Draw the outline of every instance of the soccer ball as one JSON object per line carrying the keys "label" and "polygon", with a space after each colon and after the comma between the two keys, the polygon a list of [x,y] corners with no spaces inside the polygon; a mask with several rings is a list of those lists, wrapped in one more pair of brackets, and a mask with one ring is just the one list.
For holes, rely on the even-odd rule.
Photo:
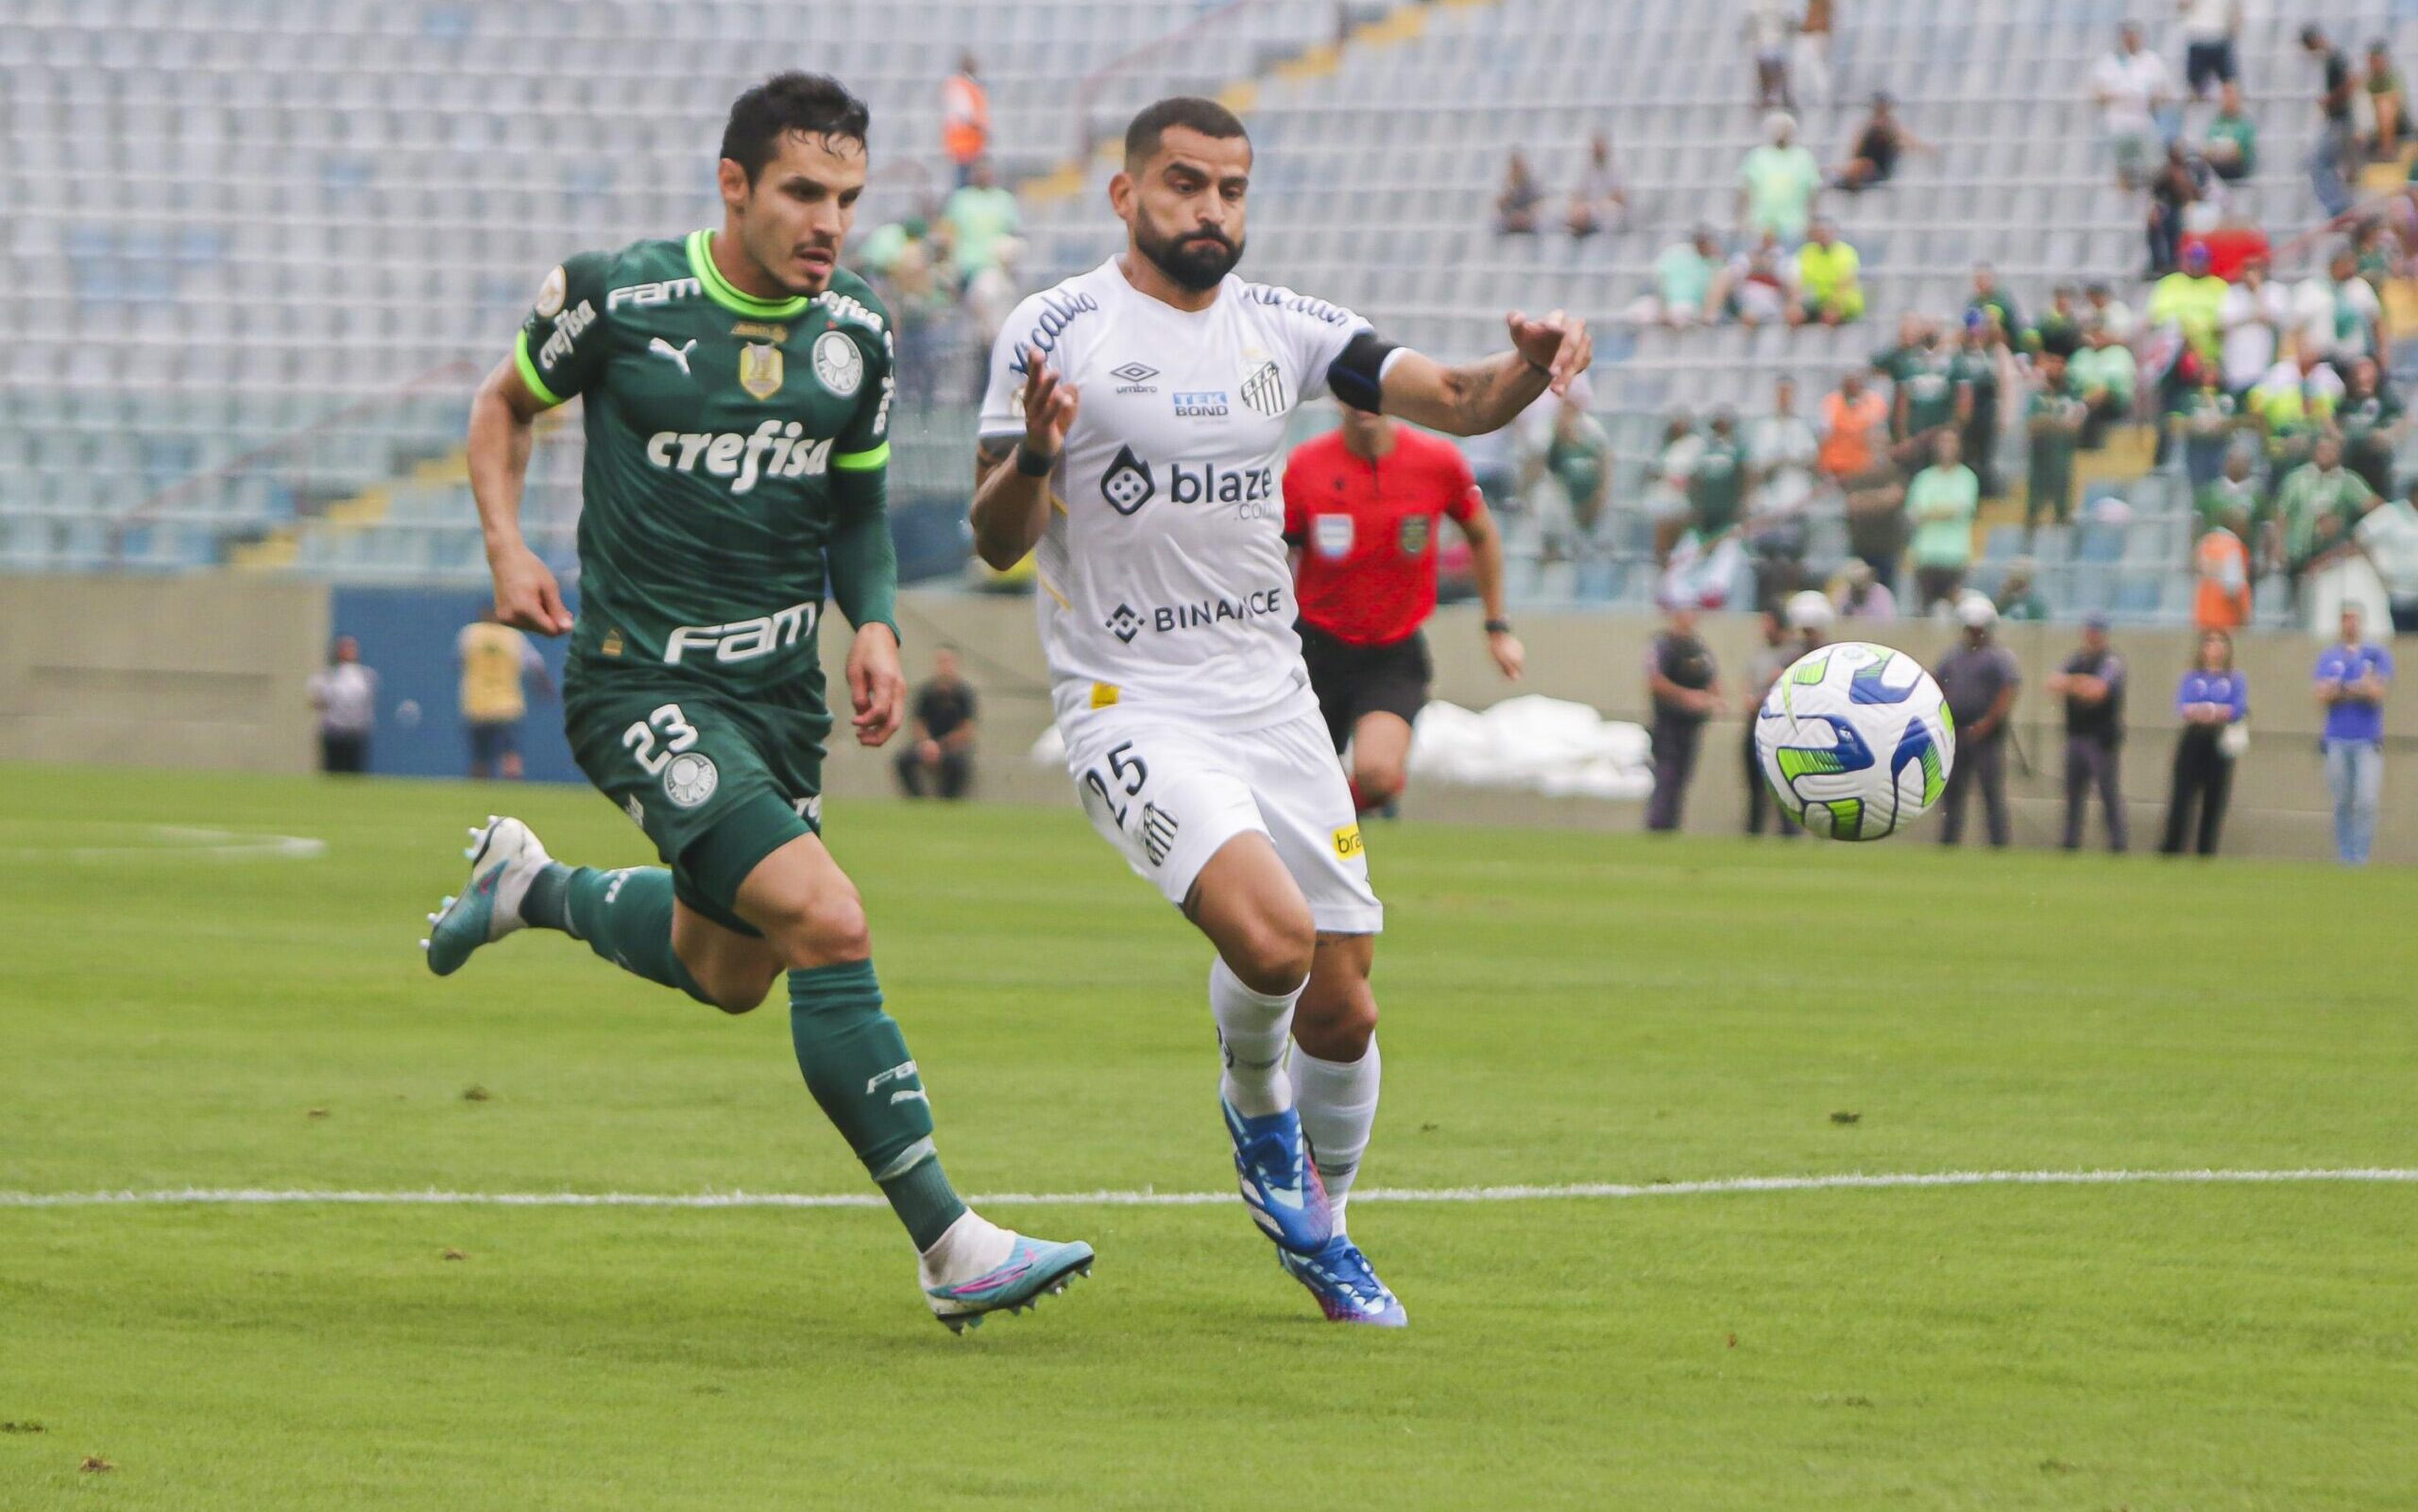
{"label": "soccer ball", "polygon": [[1953,722],[1937,683],[1913,657],[1882,646],[1858,641],[1820,647],[1798,659],[1774,686],[1756,715],[1755,740],[1759,763],[1784,813],[1815,835],[1845,841],[1878,841],[1912,824],[1939,801],[1954,758]]}

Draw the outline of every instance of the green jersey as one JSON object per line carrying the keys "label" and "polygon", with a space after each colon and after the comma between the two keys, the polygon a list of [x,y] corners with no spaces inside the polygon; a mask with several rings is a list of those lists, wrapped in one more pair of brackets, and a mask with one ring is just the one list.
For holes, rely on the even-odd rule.
{"label": "green jersey", "polygon": [[2052,389],[2044,384],[2031,396],[2026,410],[2029,449],[2028,486],[2032,497],[2063,512],[2069,504],[2077,447],[2087,415],[2086,406],[2069,382]]}
{"label": "green jersey", "polygon": [[2346,455],[2356,458],[2374,456],[2389,457],[2392,450],[2391,428],[2401,418],[2401,405],[2392,398],[2379,392],[2358,397],[2347,393],[2336,402],[2334,415],[2345,446]]}
{"label": "green jersey", "polygon": [[1906,394],[1906,433],[1911,437],[1953,422],[1959,381],[1957,358],[1950,352],[1936,348],[1900,352],[1895,375],[1900,391]]}
{"label": "green jersey", "polygon": [[2265,501],[2255,479],[2237,479],[2221,475],[2201,490],[2195,501],[2202,532],[2226,523],[2230,518],[2238,515],[2242,521],[2260,521],[2266,518]]}
{"label": "green jersey", "polygon": [[514,347],[521,380],[541,402],[584,396],[586,450],[578,541],[582,600],[570,649],[571,677],[639,669],[742,696],[776,688],[822,702],[816,628],[826,592],[826,547],[877,529],[888,558],[881,492],[894,375],[889,316],[870,288],[853,273],[835,271],[829,290],[812,297],[761,300],[732,287],[710,260],[711,231],[677,240],[640,241],[617,251],[578,253],[549,275]]}
{"label": "green jersey", "polygon": [[[2366,483],[2347,467],[2338,467],[2328,473],[2312,463],[2297,468],[2284,480],[2275,508],[2282,520],[2288,557],[2296,564],[2312,555],[2322,545],[2347,542],[2372,493]],[[2319,521],[2331,517],[2338,528],[2330,536],[2321,536]]]}
{"label": "green jersey", "polygon": [[1707,434],[1703,450],[1689,476],[1688,495],[1696,531],[1708,538],[1736,526],[1741,515],[1747,472],[1745,450],[1738,441]]}

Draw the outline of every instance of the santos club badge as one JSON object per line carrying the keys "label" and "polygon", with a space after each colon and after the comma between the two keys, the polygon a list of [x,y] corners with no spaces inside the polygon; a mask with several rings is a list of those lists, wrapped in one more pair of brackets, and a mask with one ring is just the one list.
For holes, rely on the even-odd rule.
{"label": "santos club badge", "polygon": [[855,395],[860,385],[864,373],[863,356],[854,341],[841,331],[833,329],[819,336],[812,348],[812,366],[818,381],[836,397],[845,398]]}

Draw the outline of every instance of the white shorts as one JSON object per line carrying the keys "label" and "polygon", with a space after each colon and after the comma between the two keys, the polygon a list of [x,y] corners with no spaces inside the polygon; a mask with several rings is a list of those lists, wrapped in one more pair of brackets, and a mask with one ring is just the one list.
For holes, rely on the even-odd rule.
{"label": "white shorts", "polygon": [[1200,729],[1161,714],[1113,706],[1078,712],[1061,722],[1069,770],[1093,824],[1167,901],[1181,908],[1208,859],[1229,840],[1246,831],[1266,834],[1309,903],[1317,929],[1329,933],[1375,934],[1383,927],[1383,908],[1371,887],[1361,834],[1350,790],[1323,722],[1314,711],[1262,729],[1237,733]]}

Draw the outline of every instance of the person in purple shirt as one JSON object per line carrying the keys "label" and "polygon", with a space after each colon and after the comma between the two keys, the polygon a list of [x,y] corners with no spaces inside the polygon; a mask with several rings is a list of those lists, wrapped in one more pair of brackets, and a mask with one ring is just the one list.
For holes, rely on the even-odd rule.
{"label": "person in purple shirt", "polygon": [[2363,642],[2360,612],[2354,606],[2341,610],[2341,640],[2320,654],[2315,671],[2317,697],[2326,711],[2322,741],[2329,788],[2333,798],[2338,857],[2346,865],[2366,863],[2378,822],[2382,781],[2382,705],[2394,672],[2389,650]]}
{"label": "person in purple shirt", "polygon": [[2247,697],[2245,677],[2234,669],[2232,640],[2225,631],[2211,628],[2201,635],[2195,667],[2184,675],[2176,698],[2176,710],[2183,722],[2175,752],[2171,790],[2161,853],[2182,855],[2194,806],[2198,806],[2197,855],[2214,856],[2227,803],[2239,743],[2246,737]]}

